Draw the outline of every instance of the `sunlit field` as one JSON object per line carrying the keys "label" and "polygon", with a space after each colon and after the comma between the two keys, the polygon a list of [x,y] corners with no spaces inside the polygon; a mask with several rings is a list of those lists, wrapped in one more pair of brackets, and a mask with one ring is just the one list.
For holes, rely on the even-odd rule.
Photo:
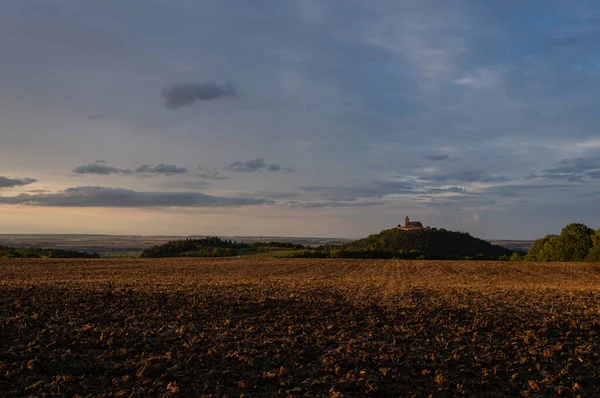
{"label": "sunlit field", "polygon": [[0,260],[0,389],[5,395],[124,396],[383,396],[598,396],[600,392],[600,264],[553,264],[490,262],[306,259],[254,259],[188,259]]}

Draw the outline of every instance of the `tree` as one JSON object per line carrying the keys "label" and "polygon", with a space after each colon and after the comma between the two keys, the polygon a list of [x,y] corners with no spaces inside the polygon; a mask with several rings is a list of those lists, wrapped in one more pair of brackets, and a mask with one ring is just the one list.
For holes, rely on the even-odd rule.
{"label": "tree", "polygon": [[585,259],[593,245],[592,240],[593,230],[584,224],[577,223],[573,223],[564,227],[561,232],[560,239],[555,250],[555,256],[557,261],[582,261]]}
{"label": "tree", "polygon": [[600,261],[600,230],[599,228],[592,236],[592,247],[586,257],[586,261]]}
{"label": "tree", "polygon": [[[587,226],[579,223],[572,223],[563,228],[560,235],[548,235],[534,242],[525,259],[528,261],[582,261],[586,260],[593,261],[600,261],[600,236],[596,237],[598,233]],[[592,260],[595,258],[599,258],[599,260]],[[598,249],[594,249],[597,245]]]}
{"label": "tree", "polygon": [[524,257],[520,254],[522,253],[517,252],[513,252],[511,256],[510,257],[510,261],[514,262],[519,261],[523,261],[524,259]]}
{"label": "tree", "polygon": [[546,235],[545,237],[535,240],[532,245],[525,258],[526,261],[548,261],[543,259],[542,258],[542,254],[544,247],[549,240],[557,235]]}

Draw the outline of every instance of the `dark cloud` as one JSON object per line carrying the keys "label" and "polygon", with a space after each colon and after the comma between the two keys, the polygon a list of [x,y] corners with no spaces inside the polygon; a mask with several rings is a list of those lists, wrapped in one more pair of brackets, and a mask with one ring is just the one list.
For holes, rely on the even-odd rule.
{"label": "dark cloud", "polygon": [[503,176],[495,176],[475,171],[463,171],[459,172],[444,174],[437,174],[421,177],[422,180],[428,181],[443,182],[448,181],[471,182],[483,182],[487,183],[492,182],[503,182],[510,181],[510,178]]}
{"label": "dark cloud", "polygon": [[37,181],[37,180],[29,178],[18,179],[14,179],[0,176],[0,189],[5,188],[12,188],[14,187],[28,185],[33,183]]}
{"label": "dark cloud", "polygon": [[120,174],[124,174],[126,175],[134,173],[129,169],[124,169],[107,166],[100,163],[97,160],[96,163],[82,166],[77,166],[73,171],[77,174],[94,174],[99,175]]}
{"label": "dark cloud", "polygon": [[230,178],[225,176],[224,176],[219,172],[212,170],[208,170],[201,168],[203,167],[198,166],[199,173],[197,175],[202,178],[213,180],[225,180]]}
{"label": "dark cloud", "polygon": [[222,98],[232,97],[237,94],[233,83],[227,82],[223,84],[218,84],[212,81],[201,83],[178,83],[165,88],[161,92],[161,96],[164,102],[165,107],[172,110],[192,105],[195,101],[210,101]]}
{"label": "dark cloud", "polygon": [[600,170],[596,170],[598,171],[594,171],[588,172],[587,176],[593,179],[600,179]]}
{"label": "dark cloud", "polygon": [[440,154],[438,155],[430,155],[423,157],[426,159],[433,161],[448,161],[449,159],[449,155],[445,154]]}
{"label": "dark cloud", "polygon": [[558,166],[544,171],[551,173],[582,173],[587,171],[596,169],[600,169],[600,156],[595,158],[583,158],[583,157],[572,159],[565,159],[559,162]]}
{"label": "dark cloud", "polygon": [[74,173],[79,174],[85,174],[108,175],[113,174],[130,175],[135,173],[139,174],[162,175],[172,175],[189,173],[185,167],[175,165],[165,164],[159,164],[155,166],[154,165],[144,164],[138,167],[134,170],[112,167],[105,164],[107,162],[100,160],[102,161],[95,161],[95,163],[74,168]]}
{"label": "dark cloud", "polygon": [[212,196],[194,192],[141,192],[119,188],[110,188],[94,186],[86,186],[67,189],[56,193],[46,194],[22,194],[10,197],[0,197],[0,204],[57,207],[235,207],[272,204],[272,201],[260,198],[237,198]]}
{"label": "dark cloud", "polygon": [[227,166],[228,170],[239,172],[254,172],[261,171],[267,168],[268,165],[263,158],[258,158],[246,162],[238,161],[234,162]]}
{"label": "dark cloud", "polygon": [[594,157],[569,159],[565,159],[559,162],[557,166],[543,171],[542,177],[549,179],[553,179],[566,180],[570,182],[583,182],[585,177],[597,179],[600,174],[600,156]]}
{"label": "dark cloud", "polygon": [[232,171],[239,172],[257,172],[264,171],[275,172],[279,171],[288,172],[294,171],[290,168],[283,168],[278,164],[270,164],[266,162],[263,158],[258,158],[248,161],[237,161],[227,166],[227,169]]}
{"label": "dark cloud", "polygon": [[147,164],[144,164],[136,168],[135,172],[142,174],[161,174],[166,175],[183,174],[188,173],[188,169],[184,167],[175,165],[167,164],[159,164],[155,166]]}

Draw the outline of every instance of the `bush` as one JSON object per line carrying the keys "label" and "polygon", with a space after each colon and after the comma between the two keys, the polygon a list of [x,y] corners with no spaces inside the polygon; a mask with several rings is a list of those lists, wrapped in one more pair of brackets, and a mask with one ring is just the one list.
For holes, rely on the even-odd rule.
{"label": "bush", "polygon": [[522,254],[518,252],[513,252],[509,260],[513,262],[522,261],[524,260],[524,258]]}

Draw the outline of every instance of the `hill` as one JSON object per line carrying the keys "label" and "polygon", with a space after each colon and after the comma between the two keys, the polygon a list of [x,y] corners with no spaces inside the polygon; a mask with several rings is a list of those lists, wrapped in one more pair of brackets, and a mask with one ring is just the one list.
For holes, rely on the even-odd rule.
{"label": "hill", "polygon": [[208,237],[201,239],[187,239],[171,241],[161,245],[157,245],[143,251],[139,256],[145,258],[178,257],[226,257],[257,254],[263,252],[294,249],[299,250],[304,248],[304,246],[285,242],[254,242],[248,243],[229,240],[216,237]]}
{"label": "hill", "polygon": [[465,232],[457,232],[434,228],[432,229],[402,230],[398,229],[389,229],[353,242],[345,246],[346,250],[353,250],[392,253],[397,257],[404,258],[459,259],[468,258],[497,259],[503,256],[509,256],[514,252],[504,247],[494,245],[487,241],[472,236]]}

